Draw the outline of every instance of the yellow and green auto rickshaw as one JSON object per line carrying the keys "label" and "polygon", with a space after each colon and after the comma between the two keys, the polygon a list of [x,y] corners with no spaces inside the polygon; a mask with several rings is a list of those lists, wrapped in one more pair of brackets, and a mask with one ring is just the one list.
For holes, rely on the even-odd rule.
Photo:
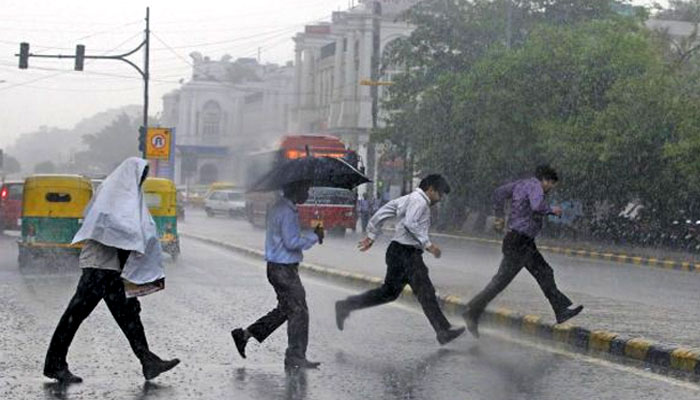
{"label": "yellow and green auto rickshaw", "polygon": [[18,242],[19,254],[18,260],[21,268],[27,267],[42,258],[49,263],[57,263],[65,261],[76,263],[82,244],[71,245],[73,238],[81,226],[84,209],[91,199],[93,193],[90,179],[77,175],[34,175],[26,178],[24,185],[21,220],[21,236]]}
{"label": "yellow and green auto rickshaw", "polygon": [[171,255],[175,261],[180,253],[179,238],[177,232],[177,201],[176,188],[174,184],[171,180],[163,178],[147,178],[143,185],[144,197],[145,201],[156,224],[163,251]]}

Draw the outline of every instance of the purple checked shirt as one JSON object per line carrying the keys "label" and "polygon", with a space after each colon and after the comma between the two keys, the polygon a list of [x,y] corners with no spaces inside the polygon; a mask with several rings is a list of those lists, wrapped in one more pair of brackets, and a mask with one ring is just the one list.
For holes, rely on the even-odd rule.
{"label": "purple checked shirt", "polygon": [[545,215],[552,214],[552,210],[546,200],[544,191],[539,180],[535,178],[530,178],[512,182],[504,185],[495,190],[493,196],[494,211],[496,216],[502,218],[504,217],[504,204],[506,200],[511,199],[511,212],[508,224],[509,229],[527,236],[534,239],[538,234],[542,227],[542,220]]}

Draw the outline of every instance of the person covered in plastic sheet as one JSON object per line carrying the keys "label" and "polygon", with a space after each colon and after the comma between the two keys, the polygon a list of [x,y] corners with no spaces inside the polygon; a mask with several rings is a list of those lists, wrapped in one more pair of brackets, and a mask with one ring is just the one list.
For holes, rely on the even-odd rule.
{"label": "person covered in plastic sheet", "polygon": [[301,232],[297,205],[308,200],[310,183],[306,182],[294,182],[286,185],[283,189],[283,195],[268,213],[266,230],[265,257],[267,264],[267,277],[276,292],[278,303],[277,307],[246,328],[238,328],[231,331],[234,343],[241,357],[246,358],[245,350],[248,340],[253,336],[260,344],[279,327],[287,321],[288,345],[284,359],[285,368],[292,369],[300,368],[305,369],[317,368],[320,364],[306,359],[308,341],[309,317],[305,291],[299,276],[298,267],[303,258],[302,252],[323,241],[324,231],[320,225],[312,232]]}
{"label": "person covered in plastic sheet", "polygon": [[436,205],[450,190],[450,186],[441,175],[433,174],[424,178],[416,190],[409,194],[388,202],[373,215],[368,224],[368,234],[358,245],[359,251],[367,251],[381,233],[381,225],[390,218],[397,218],[396,232],[386,252],[387,273],[384,282],[379,288],[335,302],[336,323],[339,330],[343,330],[345,321],[352,311],[389,303],[398,298],[406,284],[410,285],[412,290],[422,307],[425,314],[436,333],[437,341],[442,345],[446,344],[459,336],[465,331],[465,327],[453,328],[440,309],[435,290],[429,276],[428,269],[423,260],[422,254],[425,250],[439,259],[442,251],[428,238],[431,219],[430,207]]}
{"label": "person covered in plastic sheet", "polygon": [[57,326],[50,343],[45,360],[44,375],[64,383],[75,383],[82,382],[81,378],[70,372],[66,359],[68,351],[79,326],[103,299],[109,310],[127,339],[133,351],[141,363],[144,377],[149,380],[179,364],[179,359],[163,360],[150,350],[140,317],[140,305],[136,296],[152,293],[164,287],[164,269],[162,264],[160,243],[157,237],[155,224],[145,204],[141,187],[148,173],[148,166],[145,160],[134,157],[125,160],[106,178],[86,208],[83,225],[74,238],[73,243],[83,243],[79,261],[82,273],[76,290]]}
{"label": "person covered in plastic sheet", "polygon": [[542,228],[544,216],[549,215],[559,216],[563,213],[560,207],[550,207],[545,195],[553,190],[559,180],[557,172],[547,164],[536,168],[535,177],[514,181],[497,188],[493,195],[493,204],[496,217],[493,228],[502,233],[505,225],[504,214],[504,202],[511,201],[510,216],[508,223],[508,231],[504,237],[502,247],[503,257],[497,273],[483,290],[470,300],[463,315],[466,321],[468,329],[473,336],[478,337],[478,321],[489,302],[508,286],[524,266],[536,280],[555,313],[557,323],[562,323],[582,312],[583,306],[572,307],[572,301],[558,289],[554,279],[553,270],[540,253],[534,241]]}

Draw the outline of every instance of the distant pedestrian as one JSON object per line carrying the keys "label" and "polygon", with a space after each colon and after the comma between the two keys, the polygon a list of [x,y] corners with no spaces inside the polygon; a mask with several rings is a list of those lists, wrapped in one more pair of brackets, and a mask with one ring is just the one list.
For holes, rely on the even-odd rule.
{"label": "distant pedestrian", "polygon": [[323,243],[324,231],[320,225],[311,233],[301,233],[297,204],[302,204],[308,199],[310,185],[307,181],[287,184],[283,189],[283,196],[268,213],[265,249],[265,258],[267,262],[267,278],[277,294],[278,303],[277,307],[248,327],[234,329],[231,334],[239,354],[246,359],[245,348],[251,336],[260,343],[287,321],[288,346],[284,363],[286,368],[316,368],[321,364],[307,360],[306,355],[308,340],[309,316],[305,291],[299,276],[298,267],[303,258],[302,251],[309,249],[317,243]]}
{"label": "distant pedestrian", "polygon": [[410,285],[425,314],[436,333],[438,342],[442,345],[451,341],[463,333],[465,328],[453,328],[440,309],[434,288],[422,257],[423,250],[429,252],[437,258],[441,256],[441,249],[431,242],[428,234],[430,226],[430,207],[438,203],[442,197],[450,192],[450,186],[442,176],[437,174],[428,176],[421,181],[419,187],[413,192],[389,202],[377,211],[368,223],[368,235],[358,245],[359,251],[366,251],[371,248],[377,236],[381,235],[381,226],[387,219],[397,218],[396,232],[386,252],[387,271],[384,283],[381,287],[337,302],[335,306],[337,328],[343,330],[345,321],[352,311],[388,303],[398,298],[406,284]]}
{"label": "distant pedestrian", "polygon": [[125,293],[125,281],[141,285],[141,295],[163,288],[164,276],[161,255],[161,248],[157,236],[155,224],[144,202],[141,186],[148,173],[148,166],[145,160],[133,156],[121,163],[104,181],[86,209],[83,225],[74,238],[72,243],[84,243],[79,260],[82,273],[76,291],[58,324],[51,340],[45,359],[44,375],[64,383],[75,383],[82,382],[81,378],[70,372],[66,359],[70,345],[80,325],[90,314],[100,301],[104,300],[109,310],[128,340],[133,351],[141,363],[144,377],[149,380],[179,364],[179,359],[164,361],[150,351],[140,317],[140,304],[136,297],[126,296],[132,293]]}
{"label": "distant pedestrian", "polygon": [[372,203],[370,199],[369,193],[365,192],[362,197],[358,202],[358,212],[360,217],[362,232],[366,232],[368,223],[372,212],[371,207],[372,209]]}
{"label": "distant pedestrian", "polygon": [[488,304],[503,290],[507,287],[524,266],[536,280],[554,311],[558,323],[562,323],[580,313],[583,308],[582,304],[572,309],[572,301],[557,288],[552,269],[537,249],[535,239],[542,227],[543,217],[547,215],[562,215],[561,207],[549,207],[545,196],[558,184],[558,174],[553,168],[543,165],[536,168],[535,177],[511,182],[496,189],[493,196],[493,204],[496,217],[493,227],[498,231],[503,231],[505,223],[504,203],[510,200],[510,217],[508,223],[508,231],[502,243],[503,258],[497,273],[486,287],[470,301],[464,314],[468,329],[475,337],[479,337],[478,328],[479,318]]}
{"label": "distant pedestrian", "polygon": [[383,206],[387,203],[384,199],[383,195],[379,190],[376,194],[376,198],[374,199],[373,200],[370,209],[370,215],[372,215],[375,213]]}

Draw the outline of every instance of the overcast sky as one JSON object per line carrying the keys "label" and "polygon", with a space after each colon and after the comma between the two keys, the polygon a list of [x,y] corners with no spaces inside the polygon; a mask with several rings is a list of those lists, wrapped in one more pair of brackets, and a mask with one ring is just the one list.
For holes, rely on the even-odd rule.
{"label": "overcast sky", "polygon": [[[143,104],[143,89],[141,77],[133,68],[120,61],[87,60],[83,72],[73,71],[73,60],[44,59],[30,58],[28,70],[18,70],[17,54],[20,42],[29,42],[31,53],[56,54],[74,54],[75,44],[84,44],[88,55],[114,54],[131,50],[143,40],[145,9],[150,5],[152,34],[151,53],[150,115],[154,115],[162,109],[161,96],[179,86],[178,80],[191,76],[190,52],[197,51],[216,60],[226,53],[236,57],[257,57],[259,47],[262,62],[282,63],[293,59],[293,44],[291,37],[306,24],[321,20],[329,20],[332,11],[347,9],[353,0],[205,0],[191,1],[155,0],[147,1],[129,0],[95,1],[63,0],[3,0],[0,21],[0,148],[9,146],[19,134],[35,130],[42,125],[70,128],[82,119],[104,110],[130,104]],[[138,64],[142,65],[142,54],[138,53],[131,58]],[[638,0],[636,4],[647,4],[649,1]]]}

